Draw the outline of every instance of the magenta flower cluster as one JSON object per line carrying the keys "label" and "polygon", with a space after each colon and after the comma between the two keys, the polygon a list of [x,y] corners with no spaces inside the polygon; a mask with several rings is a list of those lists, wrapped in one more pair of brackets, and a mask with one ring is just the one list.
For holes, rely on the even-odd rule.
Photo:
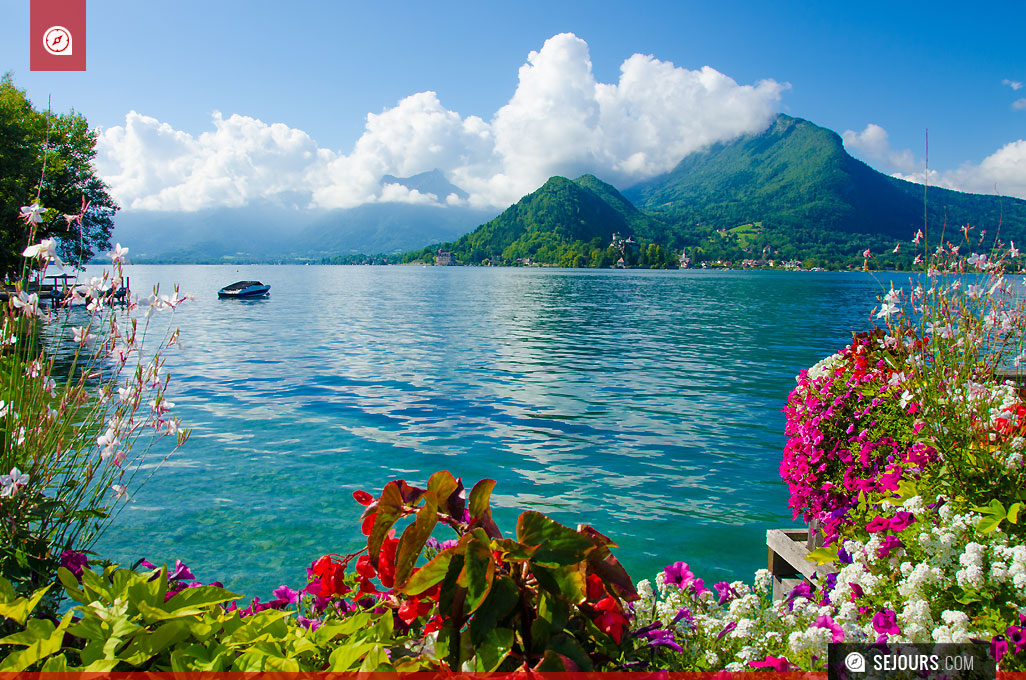
{"label": "magenta flower cluster", "polygon": [[780,468],[781,477],[787,482],[791,496],[789,503],[795,518],[802,516],[805,521],[819,520],[828,540],[836,536],[839,528],[854,521],[848,513],[857,502],[860,492],[894,492],[903,479],[914,479],[938,456],[933,448],[913,440],[921,425],[915,418],[920,408],[908,391],[906,374],[890,367],[903,364],[894,350],[881,349],[879,337],[863,334],[854,337],[853,342],[813,374],[809,370],[802,371],[785,407],[787,439]]}

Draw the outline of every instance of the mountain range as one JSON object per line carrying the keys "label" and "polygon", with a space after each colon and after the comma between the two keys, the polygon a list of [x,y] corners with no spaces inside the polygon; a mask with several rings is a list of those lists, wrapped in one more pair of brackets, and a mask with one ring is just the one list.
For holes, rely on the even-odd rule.
{"label": "mountain range", "polygon": [[[557,176],[491,221],[456,241],[440,245],[466,264],[529,259],[537,263],[607,266],[609,259],[597,251],[609,251],[613,232],[637,237],[641,252],[636,260],[645,267],[647,246],[658,245],[665,251],[687,252],[694,259],[735,262],[746,259],[800,260],[808,266],[861,266],[866,248],[877,255],[877,265],[909,268],[916,254],[910,246],[900,249],[924,224],[933,243],[942,237],[959,244],[962,225],[974,226],[975,247],[986,249],[998,235],[1006,244],[1011,238],[1026,241],[1026,201],[1017,198],[971,194],[925,186],[885,175],[847,154],[837,133],[799,118],[781,115],[764,131],[712,146],[684,158],[673,170],[621,192],[589,174],[572,181]],[[404,261],[429,261],[430,249],[406,255]]]}
{"label": "mountain range", "polygon": [[[683,249],[694,259],[732,261],[750,258],[798,259],[809,265],[848,266],[861,262],[864,249],[884,256],[878,261],[901,267],[911,266],[911,248],[890,252],[925,225],[933,243],[945,227],[947,239],[958,242],[962,224],[1001,238],[1026,240],[1026,200],[964,193],[912,183],[883,174],[847,154],[837,133],[799,118],[780,114],[767,129],[690,154],[669,172],[621,191],[589,174],[572,180],[557,176],[501,213],[465,207],[467,193],[436,170],[405,178],[385,175],[381,184],[397,184],[438,200],[439,204],[375,203],[340,211],[296,211],[269,205],[186,214],[128,212],[118,216],[115,239],[132,244],[133,261],[219,262],[224,261],[363,261],[359,254],[387,254],[389,261],[432,261],[438,248],[452,251],[459,262],[470,264],[523,261],[574,266],[609,266],[621,257],[643,266],[668,266]],[[613,244],[613,233],[633,238],[627,247]]]}

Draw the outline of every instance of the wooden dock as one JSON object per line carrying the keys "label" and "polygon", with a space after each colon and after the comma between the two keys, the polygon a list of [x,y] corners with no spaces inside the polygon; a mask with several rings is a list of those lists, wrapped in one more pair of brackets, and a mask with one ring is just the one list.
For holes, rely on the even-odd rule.
{"label": "wooden dock", "polygon": [[774,600],[783,598],[796,586],[803,582],[811,583],[817,579],[838,571],[834,564],[818,565],[807,557],[810,551],[820,545],[823,536],[816,530],[811,541],[809,528],[767,530],[768,567],[773,579],[772,592]]}

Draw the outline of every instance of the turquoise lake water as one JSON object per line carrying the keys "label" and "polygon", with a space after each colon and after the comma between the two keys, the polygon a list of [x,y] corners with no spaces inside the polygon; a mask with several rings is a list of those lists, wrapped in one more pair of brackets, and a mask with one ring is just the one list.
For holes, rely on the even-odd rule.
{"label": "turquoise lake water", "polygon": [[[666,564],[681,559],[708,582],[745,577],[766,565],[765,530],[793,524],[777,469],[784,441],[782,408],[797,372],[845,345],[853,330],[864,330],[883,281],[863,273],[566,270],[414,267],[248,266],[132,266],[126,268],[134,293],[178,283],[199,298],[174,315],[186,349],[169,353],[170,399],[193,434],[136,495],[95,549],[115,560],[185,561],[200,580],[220,580],[237,592],[265,597],[281,583],[305,584],[307,566],[321,554],[355,552],[362,544],[353,490],[376,491],[396,477],[421,486],[434,470],[447,469],[470,485],[484,477],[498,480],[493,500],[500,529],[511,534],[519,511],[538,509],[567,524],[589,523],[619,543],[618,555],[635,579],[650,578]],[[216,289],[241,278],[272,284],[268,300],[218,301]]]}

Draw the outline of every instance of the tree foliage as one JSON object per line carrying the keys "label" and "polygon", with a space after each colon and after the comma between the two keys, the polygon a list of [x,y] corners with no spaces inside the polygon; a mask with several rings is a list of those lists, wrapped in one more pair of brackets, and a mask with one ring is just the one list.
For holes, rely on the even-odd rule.
{"label": "tree foliage", "polygon": [[[84,263],[100,249],[109,248],[114,215],[119,208],[108,192],[108,188],[97,175],[92,165],[98,132],[90,129],[84,117],[73,111],[60,115],[37,110],[22,91],[16,88],[9,73],[0,78],[0,273],[9,274],[19,266],[21,252],[31,239],[56,238],[61,258],[74,264]],[[47,209],[33,237],[27,225],[19,219],[19,208],[36,202]],[[70,220],[65,216],[81,214],[81,221]]]}

